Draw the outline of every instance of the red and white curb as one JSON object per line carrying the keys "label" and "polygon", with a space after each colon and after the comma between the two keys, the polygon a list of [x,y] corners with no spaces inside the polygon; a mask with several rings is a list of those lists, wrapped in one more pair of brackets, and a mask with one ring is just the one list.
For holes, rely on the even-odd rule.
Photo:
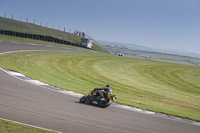
{"label": "red and white curb", "polygon": [[[55,91],[61,93],[69,95],[80,98],[80,97],[84,96],[82,94],[76,93],[72,91],[68,91],[57,87],[55,87],[51,85],[43,83],[37,80],[31,79],[31,78],[24,75],[20,73],[5,69],[1,68],[0,69],[1,70],[5,72],[14,77],[29,83],[42,87]],[[195,125],[200,126],[200,122],[196,122],[188,119],[183,119],[178,117],[170,116],[163,114],[153,112],[131,107],[130,106],[122,105],[116,103],[112,103],[112,105],[111,106],[124,109],[145,114],[151,115],[153,116],[160,117],[181,122],[182,122]]]}

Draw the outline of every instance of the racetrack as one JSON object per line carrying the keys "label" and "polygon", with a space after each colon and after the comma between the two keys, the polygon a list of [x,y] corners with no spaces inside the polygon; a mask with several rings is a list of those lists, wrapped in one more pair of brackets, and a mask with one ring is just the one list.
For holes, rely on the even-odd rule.
{"label": "racetrack", "polygon": [[[127,133],[145,133],[149,132],[154,133],[175,133],[179,132],[184,133],[196,133],[200,132],[200,126],[190,124],[154,116],[123,109],[118,108],[112,106],[105,109],[100,108],[79,103],[79,98],[64,94],[31,84],[15,78],[0,70],[0,118],[2,118],[16,121],[45,128],[57,131],[64,132],[82,133],[86,132],[97,133],[107,132],[112,133],[112,132]],[[6,42],[0,42],[0,53],[5,52],[21,50],[43,50],[79,52],[83,52],[85,51],[63,48],[51,47],[39,45],[26,44]]]}

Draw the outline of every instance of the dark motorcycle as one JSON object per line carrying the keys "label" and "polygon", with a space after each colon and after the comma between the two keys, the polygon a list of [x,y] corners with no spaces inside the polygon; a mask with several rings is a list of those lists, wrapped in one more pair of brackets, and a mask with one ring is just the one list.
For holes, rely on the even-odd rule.
{"label": "dark motorcycle", "polygon": [[103,93],[103,97],[101,97],[97,95],[98,93],[95,89],[91,91],[90,90],[89,94],[80,98],[80,103],[85,103],[99,106],[100,107],[105,108],[111,105],[111,103],[115,101],[117,98],[117,96],[110,93],[102,92],[101,90],[101,93]]}

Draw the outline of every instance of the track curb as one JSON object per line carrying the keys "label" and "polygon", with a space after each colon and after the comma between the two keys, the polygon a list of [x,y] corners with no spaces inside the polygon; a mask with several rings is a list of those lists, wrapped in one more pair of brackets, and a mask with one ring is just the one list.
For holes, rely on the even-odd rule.
{"label": "track curb", "polygon": [[[83,96],[84,95],[71,91],[65,90],[61,88],[56,87],[48,84],[43,83],[39,81],[26,76],[20,73],[13,71],[1,68],[0,69],[1,70],[5,72],[14,77],[29,83],[45,88],[51,90],[61,93],[65,94],[79,98]],[[130,107],[131,106],[121,105],[113,102],[111,106],[124,109],[127,110],[141,113],[153,116],[159,117],[176,121],[181,122],[198,126],[200,126],[200,122],[192,121],[194,120],[185,119],[173,116],[169,116],[164,114],[152,112],[152,111],[143,110],[138,108]]]}

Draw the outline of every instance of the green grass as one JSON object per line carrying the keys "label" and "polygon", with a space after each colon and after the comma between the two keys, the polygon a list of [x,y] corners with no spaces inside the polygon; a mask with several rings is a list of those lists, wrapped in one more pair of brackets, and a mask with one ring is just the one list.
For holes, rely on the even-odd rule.
{"label": "green grass", "polygon": [[200,122],[200,67],[168,63],[163,62],[139,59],[104,55],[79,53],[63,52],[39,51],[41,52],[23,52],[0,55],[0,67],[12,70],[17,71],[40,81],[65,89],[74,91],[79,93],[86,94],[93,88],[98,87],[102,87],[109,83],[112,86],[114,94],[118,95],[118,103],[153,111],[195,120]]}
{"label": "green grass", "polygon": [[0,119],[0,133],[54,133],[56,132],[44,130],[42,129],[36,128],[29,126],[27,126],[25,125],[12,122]]}

